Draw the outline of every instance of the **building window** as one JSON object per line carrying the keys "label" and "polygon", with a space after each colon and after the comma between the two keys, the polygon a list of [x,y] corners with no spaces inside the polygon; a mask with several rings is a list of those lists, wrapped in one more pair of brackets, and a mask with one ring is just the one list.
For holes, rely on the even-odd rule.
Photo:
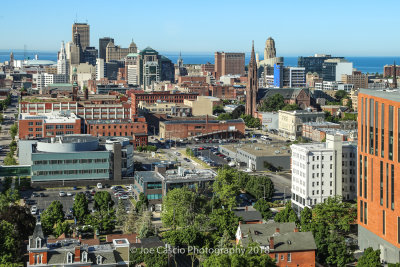
{"label": "building window", "polygon": [[395,165],[391,164],[391,209],[394,210],[394,180],[395,182],[394,177],[394,166]]}
{"label": "building window", "polygon": [[[276,261],[279,262],[279,254],[277,253],[276,252],[275,257]],[[400,243],[400,242],[399,241],[399,243]]]}
{"label": "building window", "polygon": [[282,261],[284,261],[284,254],[281,254],[280,259]]}
{"label": "building window", "polygon": [[390,164],[386,163],[386,208],[388,208],[389,204],[389,165]]}
{"label": "building window", "polygon": [[369,111],[370,115],[369,126],[370,144],[370,154],[372,154],[373,156],[374,150],[374,134],[373,127],[374,119],[373,121],[374,115],[374,100],[372,99],[370,99],[370,104]]}
{"label": "building window", "polygon": [[28,122],[28,126],[33,126],[35,124],[32,122]]}
{"label": "building window", "polygon": [[380,161],[380,205],[383,205],[383,163],[384,162]]}
{"label": "building window", "polygon": [[382,102],[381,109],[381,157],[384,157],[384,139],[385,141],[384,132],[384,105]]}
{"label": "building window", "polygon": [[359,212],[360,216],[360,222],[363,222],[363,202],[364,201],[360,200],[360,210],[359,208],[360,214]]}
{"label": "building window", "polygon": [[72,263],[73,261],[73,254],[70,252],[68,252],[67,255],[67,263]]}
{"label": "building window", "polygon": [[30,132],[33,132],[33,128],[28,128],[29,133]]}
{"label": "building window", "polygon": [[400,243],[400,217],[398,217],[397,220],[397,227],[398,229],[397,228],[398,236],[398,243]]}
{"label": "building window", "polygon": [[287,256],[287,261],[290,262],[291,262],[291,253],[288,253]]}
{"label": "building window", "polygon": [[364,174],[363,172],[364,178],[364,198],[367,199],[367,156],[364,156]]}
{"label": "building window", "polygon": [[394,139],[393,134],[393,126],[394,122],[393,121],[394,118],[393,113],[394,113],[393,106],[389,106],[389,149],[388,154],[389,160],[393,160],[393,143]]}
{"label": "building window", "polygon": [[86,262],[85,263],[87,262],[88,254],[85,250],[82,254],[82,262]]}
{"label": "building window", "polygon": [[364,132],[364,115],[365,117],[364,108],[364,98],[359,99],[361,100],[361,151],[363,151],[364,135],[363,130]]}
{"label": "building window", "polygon": [[42,124],[42,122],[36,122],[35,125],[37,126],[41,126]]}
{"label": "building window", "polygon": [[362,172],[363,169],[362,168],[363,160],[361,154],[360,157],[359,161],[360,159],[359,169],[359,196],[362,197],[362,179],[363,181]]}
{"label": "building window", "polygon": [[97,265],[102,264],[102,256],[100,255],[99,254],[96,258],[96,264],[99,264]]}
{"label": "building window", "polygon": [[64,129],[64,125],[56,125],[56,129]]}
{"label": "building window", "polygon": [[367,224],[367,202],[364,202],[364,223]]}
{"label": "building window", "polygon": [[375,102],[375,154],[377,157],[378,153],[378,115],[379,103],[377,102]]}
{"label": "building window", "polygon": [[36,131],[42,131],[42,128],[36,128]]}
{"label": "building window", "polygon": [[385,235],[386,231],[386,223],[385,214],[385,210],[383,210],[382,213],[382,234]]}

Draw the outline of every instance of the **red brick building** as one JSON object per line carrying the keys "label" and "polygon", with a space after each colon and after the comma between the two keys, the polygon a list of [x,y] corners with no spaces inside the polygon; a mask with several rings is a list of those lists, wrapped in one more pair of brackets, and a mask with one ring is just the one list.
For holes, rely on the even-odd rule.
{"label": "red brick building", "polygon": [[239,244],[246,248],[250,241],[260,244],[260,249],[261,249],[272,258],[276,260],[277,266],[284,267],[315,267],[315,254],[317,249],[314,238],[311,232],[299,232],[294,223],[275,223],[257,224],[241,224],[240,222],[236,234],[236,244]]}
{"label": "red brick building", "polygon": [[207,77],[205,76],[179,76],[178,79],[178,84],[181,85],[187,83],[191,84],[192,83],[206,83],[207,81]]}
{"label": "red brick building", "polygon": [[133,142],[135,146],[140,146],[147,145],[147,136],[148,138],[147,129],[147,123],[145,117],[138,117],[131,120],[86,120],[86,133],[95,136],[119,136],[132,137]]}
{"label": "red brick building", "polygon": [[235,53],[219,52],[215,52],[215,79],[217,79],[218,80],[221,76],[229,74],[245,75],[245,53]]}
{"label": "red brick building", "polygon": [[202,72],[205,73],[214,73],[215,69],[215,65],[210,63],[210,62],[205,63],[207,64],[202,64],[201,67]]}
{"label": "red brick building", "polygon": [[239,97],[244,95],[244,89],[236,88],[234,86],[228,85],[211,85],[210,88],[211,96],[221,98],[219,99],[228,100],[235,100]]}
{"label": "red brick building", "polygon": [[81,119],[74,114],[62,115],[58,113],[54,113],[52,114],[44,114],[38,115],[20,114],[18,122],[19,135],[19,139],[29,139],[47,137],[55,137],[56,135],[75,134],[81,134]]}
{"label": "red brick building", "polygon": [[210,120],[209,121],[207,117],[206,120],[178,120],[160,121],[159,130],[159,134],[160,138],[169,139],[181,139],[190,137],[209,138],[217,139],[222,138],[242,138],[245,133],[245,122],[241,119],[223,121],[215,120]]}
{"label": "red brick building", "polygon": [[[385,65],[384,68],[383,73],[384,77],[393,77],[394,75],[394,65]],[[396,65],[396,76],[399,77],[400,75],[400,66]]]}
{"label": "red brick building", "polygon": [[195,100],[197,99],[198,94],[196,93],[174,93],[170,91],[164,91],[148,93],[141,93],[133,91],[130,91],[131,99],[131,108],[132,114],[133,116],[137,114],[138,114],[138,105],[140,101],[143,101],[147,103],[152,103],[150,104],[157,102],[158,100],[173,103],[182,103],[183,105],[184,99]]}

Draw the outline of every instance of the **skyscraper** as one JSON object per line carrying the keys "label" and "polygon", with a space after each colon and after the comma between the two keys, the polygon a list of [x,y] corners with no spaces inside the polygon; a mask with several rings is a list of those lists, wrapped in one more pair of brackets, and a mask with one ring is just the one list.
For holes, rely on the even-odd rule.
{"label": "skyscraper", "polygon": [[66,52],[64,44],[62,41],[61,48],[58,54],[57,67],[57,74],[63,74],[67,76],[65,77],[68,77],[69,71],[68,61],[66,56]]}
{"label": "skyscraper", "polygon": [[109,42],[110,42],[114,43],[114,39],[109,37],[104,37],[99,39],[99,58],[106,59],[106,49]]}
{"label": "skyscraper", "polygon": [[275,42],[273,38],[272,40],[272,37],[269,37],[266,41],[264,52],[264,60],[267,59],[275,58],[276,56]]}
{"label": "skyscraper", "polygon": [[360,89],[358,96],[358,186],[358,243],[361,250],[371,247],[375,250],[380,249],[380,258],[387,263],[400,263],[400,197],[397,193],[400,189],[399,175],[400,169],[400,91],[365,89]]}
{"label": "skyscraper", "polygon": [[254,40],[252,46],[251,59],[248,68],[248,78],[246,92],[246,114],[249,115],[254,116],[256,111],[256,102],[258,87],[257,65],[255,57],[254,46]]}
{"label": "skyscraper", "polygon": [[85,50],[87,46],[88,48],[90,45],[90,26],[86,23],[74,23],[72,26],[72,39],[73,41],[75,37],[74,37],[76,32],[79,33],[80,37],[80,42],[82,50]]}
{"label": "skyscraper", "polygon": [[229,74],[236,75],[244,75],[245,73],[245,54],[243,53],[231,53],[219,52],[215,52],[215,65],[216,79],[219,79],[221,76]]}

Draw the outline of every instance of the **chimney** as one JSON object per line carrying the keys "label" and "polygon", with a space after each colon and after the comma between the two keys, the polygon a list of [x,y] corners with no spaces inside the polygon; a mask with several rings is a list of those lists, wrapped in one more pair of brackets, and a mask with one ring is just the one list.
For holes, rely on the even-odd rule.
{"label": "chimney", "polygon": [[274,249],[274,237],[270,237],[269,243],[269,247],[270,249]]}
{"label": "chimney", "polygon": [[89,99],[88,93],[89,95],[88,90],[88,88],[86,88],[84,92],[84,99],[87,100]]}
{"label": "chimney", "polygon": [[74,252],[75,257],[74,258],[74,262],[80,262],[80,252],[81,254],[80,246],[76,246],[75,249],[75,254]]}
{"label": "chimney", "polygon": [[294,230],[294,232],[299,232],[297,227],[295,227]]}
{"label": "chimney", "polygon": [[278,228],[276,228],[276,233],[280,233],[280,229]]}
{"label": "chimney", "polygon": [[206,116],[206,126],[208,123],[208,113]]}

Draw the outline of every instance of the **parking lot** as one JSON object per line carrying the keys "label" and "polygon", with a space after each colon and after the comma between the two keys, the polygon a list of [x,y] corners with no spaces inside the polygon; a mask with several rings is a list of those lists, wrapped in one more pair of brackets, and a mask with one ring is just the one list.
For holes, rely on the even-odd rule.
{"label": "parking lot", "polygon": [[[114,202],[114,206],[115,208],[118,202],[118,198],[114,196],[113,192],[110,188],[104,189],[98,189],[93,187],[89,189],[83,188],[78,188],[78,190],[68,189],[65,188],[61,189],[51,189],[40,191],[34,191],[30,190],[21,192],[21,196],[29,203],[29,208],[36,206],[38,210],[37,214],[39,214],[51,204],[52,202],[57,200],[61,202],[65,215],[72,215],[73,200],[76,194],[94,190],[94,192],[101,191],[109,191]],[[122,200],[125,206],[126,210],[130,210],[132,205],[128,198],[127,200]],[[89,210],[92,211],[94,203],[92,196],[89,202]],[[71,196],[60,196],[60,191],[71,194]],[[44,196],[39,196],[40,193],[44,194]],[[36,194],[38,194],[38,196],[32,196]]]}

